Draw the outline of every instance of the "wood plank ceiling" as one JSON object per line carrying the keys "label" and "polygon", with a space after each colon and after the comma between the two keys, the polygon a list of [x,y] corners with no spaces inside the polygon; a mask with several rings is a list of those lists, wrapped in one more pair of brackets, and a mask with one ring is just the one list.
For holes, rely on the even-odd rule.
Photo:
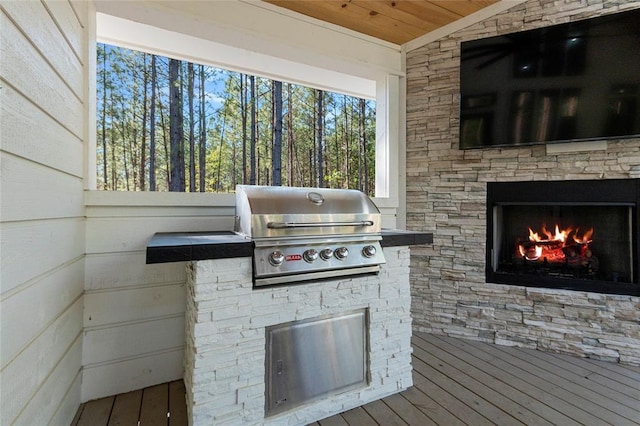
{"label": "wood plank ceiling", "polygon": [[403,44],[463,17],[478,11],[483,8],[497,2],[499,0],[264,0],[265,2],[358,32],[396,44]]}

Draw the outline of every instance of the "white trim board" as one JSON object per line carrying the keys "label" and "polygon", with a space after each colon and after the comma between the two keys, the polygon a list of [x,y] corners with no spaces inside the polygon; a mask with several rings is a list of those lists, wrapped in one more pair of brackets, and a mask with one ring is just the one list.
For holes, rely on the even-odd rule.
{"label": "white trim board", "polygon": [[323,25],[297,14],[288,14],[263,2],[230,0],[218,2],[197,2],[97,1],[97,40],[107,43],[265,77],[369,99],[375,99],[375,83],[388,74],[404,76],[400,46]]}
{"label": "white trim board", "polygon": [[282,80],[292,83],[368,99],[375,99],[375,81],[319,68],[259,53],[248,51],[207,40],[112,16],[97,13],[97,41],[154,54],[212,66],[233,71],[251,74],[276,80]]}

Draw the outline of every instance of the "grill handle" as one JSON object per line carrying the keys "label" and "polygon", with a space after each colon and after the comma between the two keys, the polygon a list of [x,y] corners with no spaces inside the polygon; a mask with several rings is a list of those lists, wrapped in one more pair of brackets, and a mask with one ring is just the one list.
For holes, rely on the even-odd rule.
{"label": "grill handle", "polygon": [[317,227],[338,226],[350,226],[357,227],[364,226],[362,227],[371,226],[375,225],[373,221],[357,221],[353,222],[287,222],[268,222],[267,227],[271,229],[299,228],[313,228]]}

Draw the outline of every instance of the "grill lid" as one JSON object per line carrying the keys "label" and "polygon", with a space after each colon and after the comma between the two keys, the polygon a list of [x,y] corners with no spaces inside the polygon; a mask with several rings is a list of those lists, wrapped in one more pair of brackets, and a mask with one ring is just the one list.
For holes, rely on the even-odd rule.
{"label": "grill lid", "polygon": [[296,236],[321,236],[347,234],[366,234],[379,233],[381,229],[381,216],[375,204],[362,192],[354,190],[318,188],[276,187],[245,185],[237,185],[236,190],[236,232],[252,238],[270,238]]}

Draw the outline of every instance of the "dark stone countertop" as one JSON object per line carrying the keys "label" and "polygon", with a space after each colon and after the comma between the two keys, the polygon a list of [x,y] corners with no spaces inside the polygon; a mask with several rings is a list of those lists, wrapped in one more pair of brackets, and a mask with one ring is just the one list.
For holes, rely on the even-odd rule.
{"label": "dark stone countertop", "polygon": [[[246,257],[252,256],[253,244],[251,240],[235,233],[230,231],[217,231],[215,232],[189,232],[167,233],[156,233],[147,245],[146,254],[146,263],[151,264],[198,260]],[[425,244],[432,244],[434,234],[414,231],[390,230],[382,230],[382,247],[401,246],[409,246]]]}

